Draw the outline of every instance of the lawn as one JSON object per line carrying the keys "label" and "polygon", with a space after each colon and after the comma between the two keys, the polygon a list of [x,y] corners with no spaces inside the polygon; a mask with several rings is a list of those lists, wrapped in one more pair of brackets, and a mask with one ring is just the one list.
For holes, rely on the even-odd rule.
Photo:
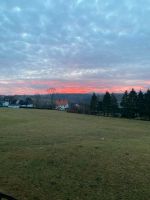
{"label": "lawn", "polygon": [[0,109],[0,192],[11,195],[19,200],[150,200],[150,122],[134,120],[101,117],[73,114],[58,111],[40,110],[23,110]]}

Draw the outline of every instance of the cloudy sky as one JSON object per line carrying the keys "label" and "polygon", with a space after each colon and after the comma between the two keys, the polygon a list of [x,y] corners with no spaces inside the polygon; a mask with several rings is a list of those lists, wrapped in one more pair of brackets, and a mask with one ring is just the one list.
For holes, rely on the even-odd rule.
{"label": "cloudy sky", "polygon": [[133,87],[138,90],[150,87],[150,0],[61,0],[0,0],[0,94],[30,94],[45,93],[47,88],[51,88],[55,87],[57,92],[73,92],[77,93],[96,92],[103,92],[106,90],[113,92],[120,92]]}

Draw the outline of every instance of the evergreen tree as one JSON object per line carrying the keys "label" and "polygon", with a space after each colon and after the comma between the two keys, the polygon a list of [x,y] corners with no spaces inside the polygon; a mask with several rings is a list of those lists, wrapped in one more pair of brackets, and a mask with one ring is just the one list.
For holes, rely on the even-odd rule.
{"label": "evergreen tree", "polygon": [[98,101],[98,106],[97,110],[98,108],[98,113],[100,113],[100,115],[103,111],[103,102],[102,101]]}
{"label": "evergreen tree", "polygon": [[145,98],[145,107],[144,111],[146,118],[150,120],[150,90],[147,90],[147,91],[144,96]]}
{"label": "evergreen tree", "polygon": [[90,109],[92,114],[96,114],[98,110],[97,108],[98,106],[98,99],[95,93],[93,93],[90,104]]}
{"label": "evergreen tree", "polygon": [[103,103],[103,109],[104,115],[110,116],[109,115],[111,112],[111,96],[109,92],[106,92],[105,96],[104,94]]}
{"label": "evergreen tree", "polygon": [[129,94],[128,103],[129,101],[128,106],[128,115],[129,113],[128,117],[130,118],[133,118],[137,116],[137,94],[135,90],[133,89],[132,89]]}
{"label": "evergreen tree", "polygon": [[122,98],[121,102],[120,106],[121,104],[122,110],[122,117],[129,117],[128,109],[129,105],[129,98],[128,91],[126,90]]}
{"label": "evergreen tree", "polygon": [[144,113],[145,105],[144,95],[142,91],[141,90],[138,94],[137,101],[137,111],[140,118],[144,117]]}
{"label": "evergreen tree", "polygon": [[112,116],[115,116],[118,112],[118,103],[117,99],[114,94],[111,94],[111,112]]}

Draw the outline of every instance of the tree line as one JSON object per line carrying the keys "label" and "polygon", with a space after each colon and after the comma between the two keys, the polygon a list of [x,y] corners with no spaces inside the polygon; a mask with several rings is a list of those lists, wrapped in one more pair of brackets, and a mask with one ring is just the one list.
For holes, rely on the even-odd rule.
{"label": "tree line", "polygon": [[137,93],[133,88],[130,92],[126,91],[124,93],[120,102],[118,102],[118,99],[117,99],[115,94],[111,94],[107,91],[101,101],[98,96],[94,92],[91,98],[90,105],[90,113],[96,115],[111,116],[118,117],[133,118],[150,120],[150,90],[146,90],[148,91],[144,93],[141,91]]}

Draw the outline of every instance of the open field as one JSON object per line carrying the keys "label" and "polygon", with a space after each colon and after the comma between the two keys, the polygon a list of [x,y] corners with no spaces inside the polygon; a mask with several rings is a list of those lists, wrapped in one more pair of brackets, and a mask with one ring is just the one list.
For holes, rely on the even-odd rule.
{"label": "open field", "polygon": [[19,200],[150,200],[150,122],[131,120],[99,117],[73,114],[55,111],[41,110],[18,110],[0,109],[0,191],[11,195],[15,197]]}

